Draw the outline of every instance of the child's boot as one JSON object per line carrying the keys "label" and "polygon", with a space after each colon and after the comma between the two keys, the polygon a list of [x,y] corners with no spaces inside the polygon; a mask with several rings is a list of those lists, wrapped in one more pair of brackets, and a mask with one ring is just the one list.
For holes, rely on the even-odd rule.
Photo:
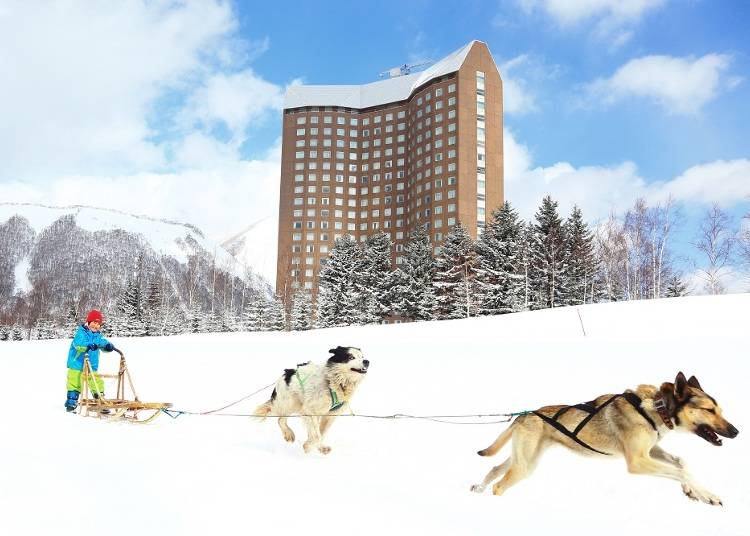
{"label": "child's boot", "polygon": [[78,404],[79,392],[75,391],[67,391],[67,398],[65,406],[67,412],[71,412],[76,409]]}
{"label": "child's boot", "polygon": [[[109,415],[111,412],[108,408],[104,407],[102,407],[98,412],[101,414],[105,415]],[[101,398],[102,400],[106,399],[103,392],[100,393],[96,393],[93,395],[96,400],[97,398],[97,400]]]}

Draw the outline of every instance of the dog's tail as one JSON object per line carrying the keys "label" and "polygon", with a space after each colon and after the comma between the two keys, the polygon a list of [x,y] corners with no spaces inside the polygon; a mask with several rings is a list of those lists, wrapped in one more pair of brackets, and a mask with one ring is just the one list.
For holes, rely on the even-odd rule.
{"label": "dog's tail", "polygon": [[503,431],[491,445],[484,449],[477,452],[481,456],[491,456],[497,454],[501,448],[505,445],[512,436],[513,430],[513,423],[507,429]]}
{"label": "dog's tail", "polygon": [[259,406],[254,410],[253,415],[256,418],[260,421],[265,420],[266,416],[272,413],[273,398],[265,402]]}

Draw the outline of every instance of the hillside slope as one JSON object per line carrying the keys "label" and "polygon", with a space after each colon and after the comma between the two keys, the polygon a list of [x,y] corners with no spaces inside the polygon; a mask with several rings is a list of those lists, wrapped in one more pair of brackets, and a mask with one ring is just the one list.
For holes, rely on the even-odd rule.
{"label": "hillside slope", "polygon": [[[691,434],[668,434],[661,446],[685,459],[697,480],[724,500],[724,508],[689,502],[675,481],[628,474],[622,459],[584,459],[560,449],[548,451],[533,476],[517,485],[501,498],[468,492],[508,451],[490,459],[477,457],[506,424],[454,425],[428,421],[339,418],[327,438],[333,450],[328,456],[303,454],[301,443],[285,444],[275,422],[257,423],[245,417],[197,416],[161,417],[147,427],[87,419],[63,412],[66,340],[0,343],[0,364],[11,379],[3,393],[11,403],[0,452],[0,533],[5,534],[215,534],[290,534],[325,535],[342,531],[355,534],[476,535],[519,534],[624,535],[673,532],[683,535],[745,535],[750,502],[745,409],[750,406],[747,351],[750,341],[746,323],[750,294],[595,305],[456,321],[342,328],[296,333],[243,333],[114,340],[126,353],[141,400],[170,400],[178,410],[203,411],[218,408],[272,382],[285,368],[310,359],[323,361],[332,346],[358,345],[371,361],[370,372],[352,402],[356,414],[449,415],[519,411],[551,403],[578,403],[603,393],[616,393],[639,384],[672,381],[678,369],[696,375],[741,434],[718,448]],[[268,396],[268,390],[227,410],[247,414]],[[298,437],[305,437],[300,421],[291,420]],[[105,356],[103,369],[116,367],[115,359]]]}

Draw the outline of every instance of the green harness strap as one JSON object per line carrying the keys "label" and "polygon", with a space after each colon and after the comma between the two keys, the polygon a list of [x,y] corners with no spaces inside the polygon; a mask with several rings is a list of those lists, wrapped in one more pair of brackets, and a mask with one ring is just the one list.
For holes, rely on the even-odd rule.
{"label": "green harness strap", "polygon": [[[328,412],[334,411],[342,407],[345,402],[340,402],[335,391],[329,386],[329,392],[331,399],[331,406]],[[304,391],[304,385],[307,380],[310,376],[302,378],[298,367],[295,372],[295,376],[299,383],[301,390]]]}
{"label": "green harness strap", "polygon": [[329,390],[331,398],[331,407],[328,412],[333,411],[334,411],[340,408],[344,405],[344,402],[339,402],[336,392],[329,387]]}

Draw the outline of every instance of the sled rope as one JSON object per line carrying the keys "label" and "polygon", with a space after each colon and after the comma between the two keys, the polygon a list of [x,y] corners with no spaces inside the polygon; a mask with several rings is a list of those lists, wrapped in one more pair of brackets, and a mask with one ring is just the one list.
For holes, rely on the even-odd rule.
{"label": "sled rope", "polygon": [[[340,414],[336,417],[351,417],[386,420],[410,419],[415,420],[425,420],[447,424],[471,425],[480,424],[494,424],[510,422],[514,417],[522,416],[533,412],[525,410],[520,412],[452,415],[415,415],[400,413],[386,415],[364,414]],[[247,418],[257,416],[250,413],[219,413],[224,410],[236,405],[273,386],[277,383],[273,382],[231,403],[217,409],[200,412],[162,408],[161,411],[175,420],[182,415],[205,416],[241,417]],[[264,418],[277,418],[282,417],[291,418],[314,417],[325,417],[331,414],[325,414],[265,415]],[[495,420],[476,422],[458,422],[448,419],[467,419],[470,418],[490,418]]]}

